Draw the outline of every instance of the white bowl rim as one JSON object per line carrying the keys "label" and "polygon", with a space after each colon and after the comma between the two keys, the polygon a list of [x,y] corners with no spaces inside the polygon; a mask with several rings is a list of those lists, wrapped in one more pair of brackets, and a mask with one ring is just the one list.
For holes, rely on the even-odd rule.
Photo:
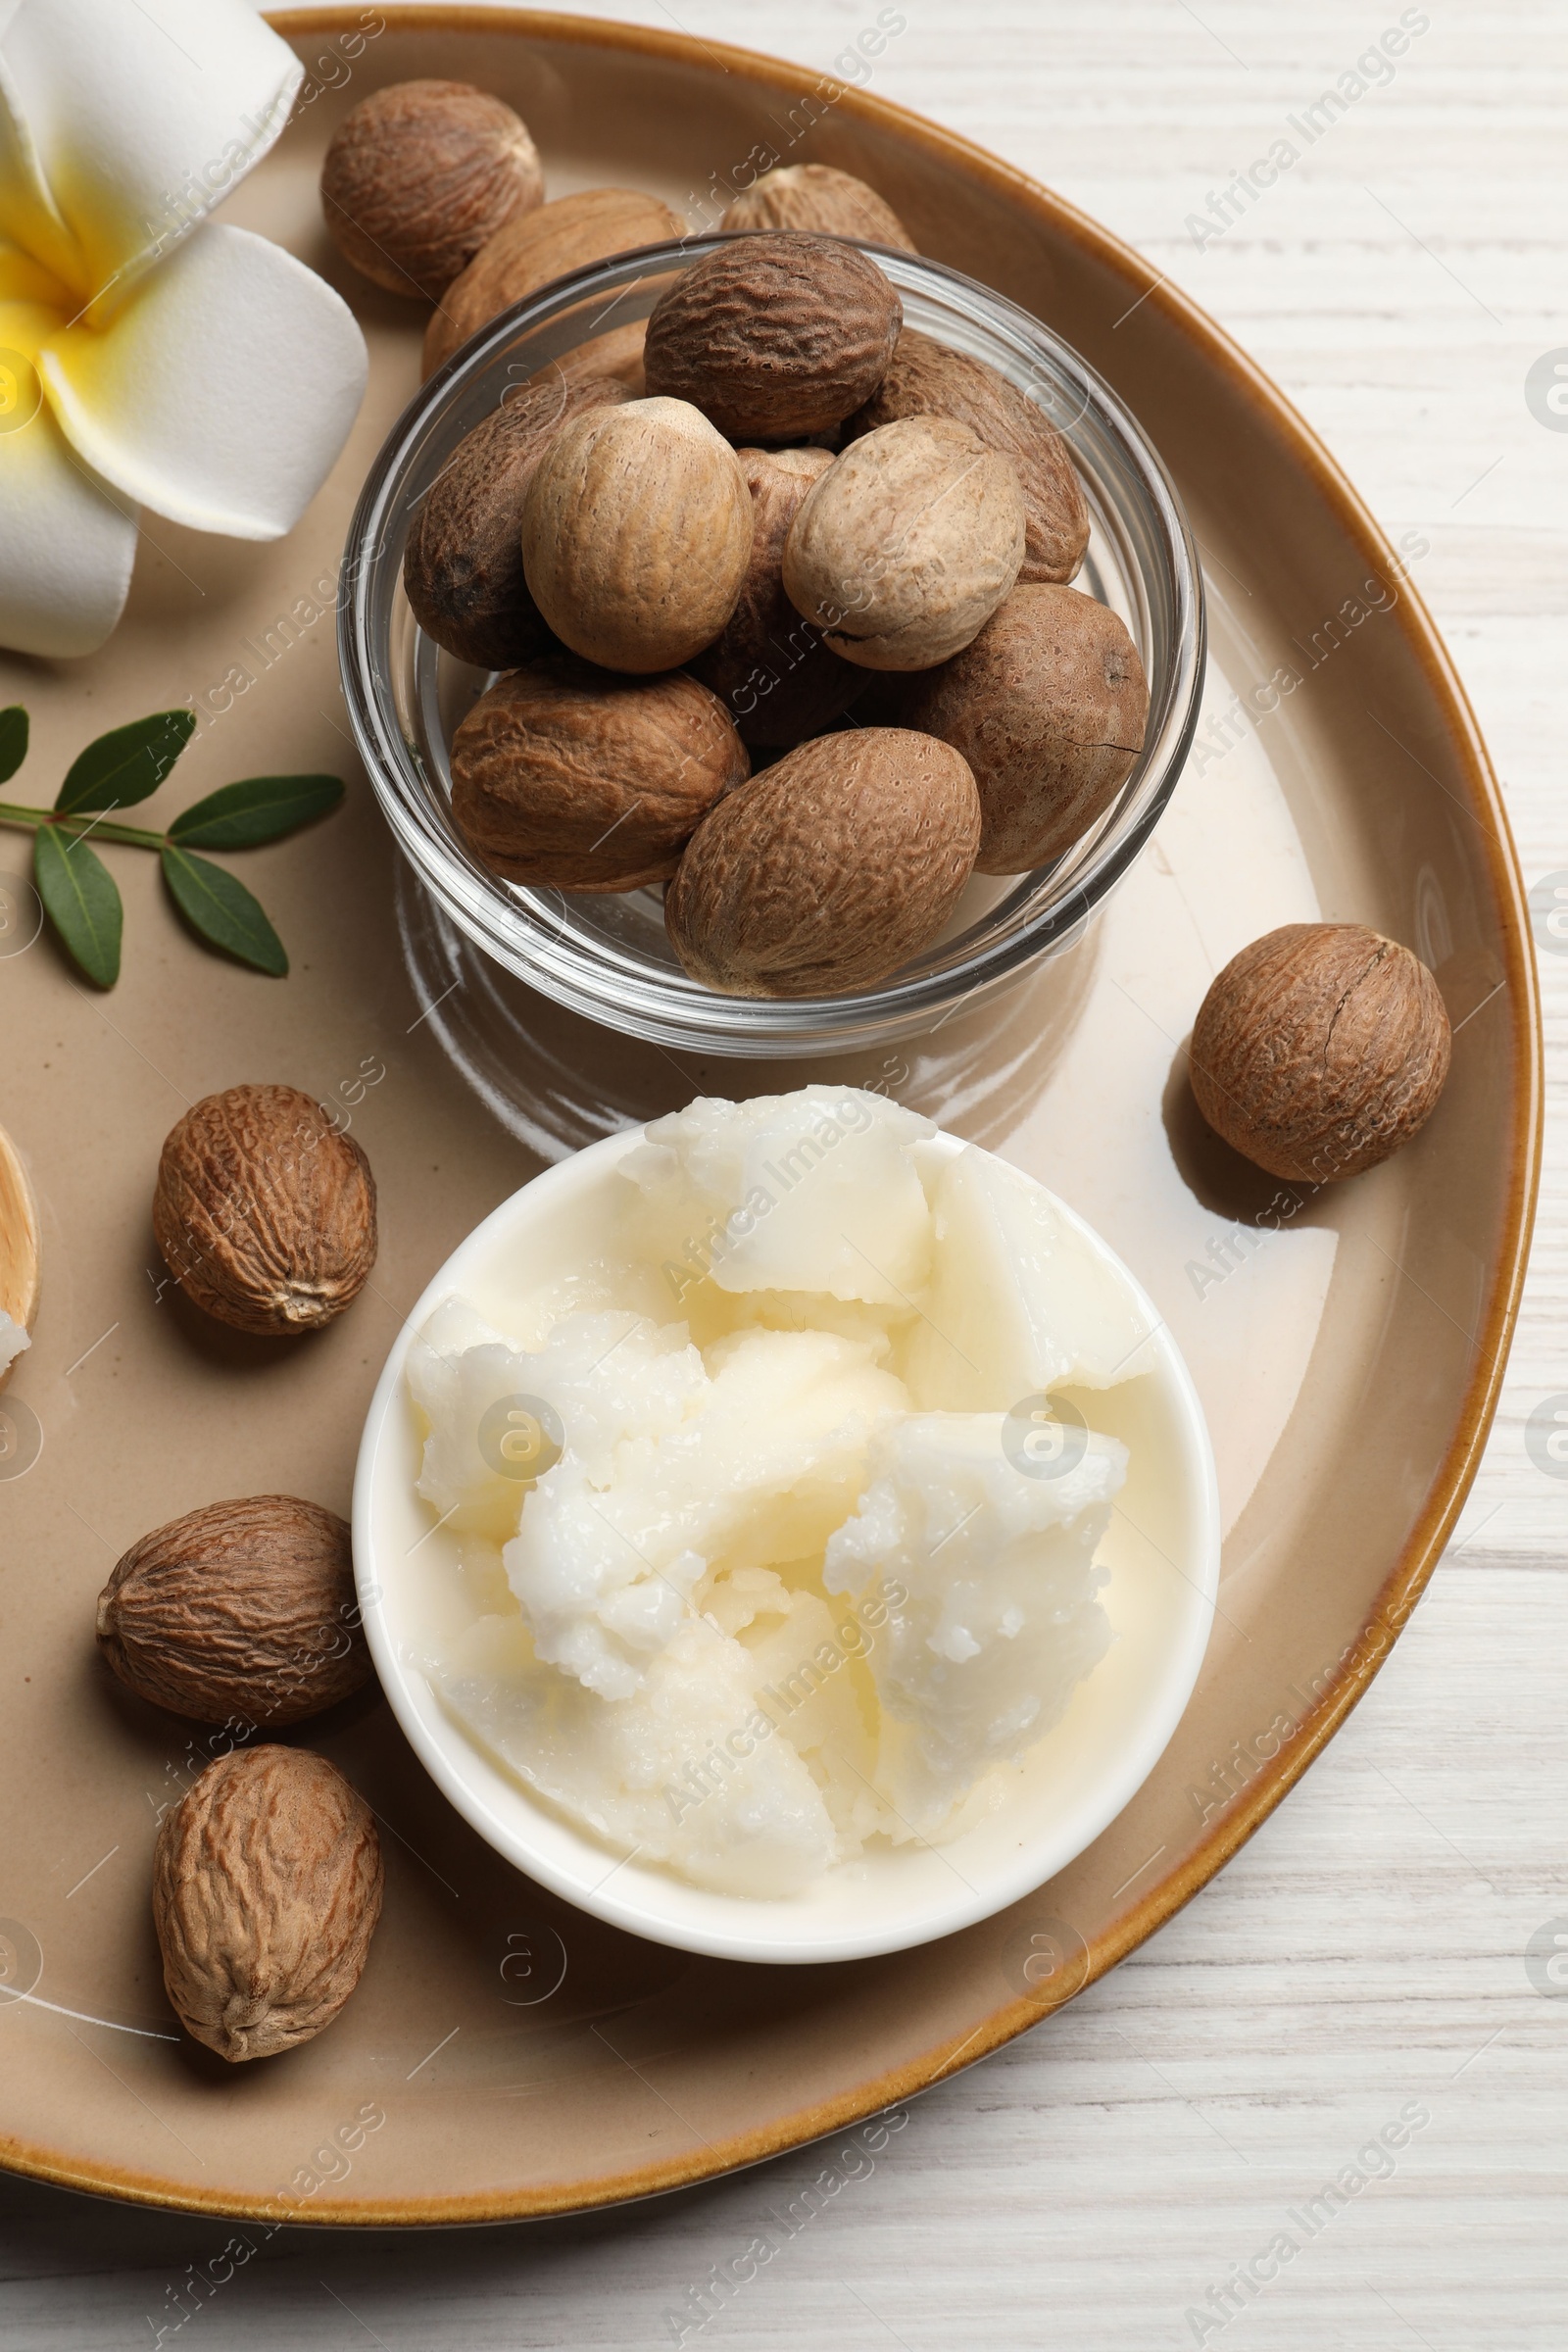
{"label": "white bowl rim", "polygon": [[[436,1307],[463,1287],[463,1263],[479,1258],[513,1222],[598,1176],[645,1139],[646,1127],[638,1124],[605,1137],[537,1175],[495,1207],[451,1252],[405,1316],[372,1394],[357,1461],[352,1507],[353,1557],[362,1619],[381,1688],[415,1754],[453,1807],[506,1861],[551,1893],[621,1930],[677,1949],[760,1964],[818,1964],[876,1956],[914,1947],[995,1916],[1043,1886],[1086,1850],[1135,1796],[1166,1748],[1198,1682],[1212,1625],[1219,1584],[1221,1534],[1217,1472],[1203,1412],[1193,1379],[1164,1320],[1131,1271],[1083,1216],[1041,1183],[1054,1206],[1116,1273],[1145,1316],[1194,1489],[1196,1532],[1191,1559],[1179,1569],[1193,1595],[1159,1682],[1158,1694],[1130,1736],[1117,1771],[1104,1777],[1098,1803],[1078,1811],[1079,1830],[1063,1852],[1044,1834],[1022,1839],[1010,1866],[919,1918],[826,1934],[819,1929],[789,1939],[747,1925],[747,1915],[776,1914],[779,1905],[689,1886],[670,1872],[618,1868],[591,1888],[530,1846],[514,1823],[503,1820],[456,1762],[465,1753],[489,1772],[505,1773],[455,1721],[447,1720],[445,1740],[434,1738],[413,1690],[425,1678],[401,1658],[375,1577],[377,1496],[383,1440],[403,1382],[409,1347]],[[522,1810],[556,1826],[560,1818],[513,1775],[509,1787]],[[684,1910],[716,1906],[734,1919],[729,1927],[680,1916]],[[937,1139],[954,1152],[975,1147],[938,1127]],[[659,1890],[659,1900],[634,1891],[645,1882]]]}

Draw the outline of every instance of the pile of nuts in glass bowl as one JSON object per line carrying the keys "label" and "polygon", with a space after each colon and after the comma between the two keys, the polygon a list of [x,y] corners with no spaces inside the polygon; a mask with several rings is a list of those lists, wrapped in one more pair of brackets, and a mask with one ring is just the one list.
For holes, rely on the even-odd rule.
{"label": "pile of nuts in glass bowl", "polygon": [[870,255],[835,239],[791,229],[741,235],[676,277],[647,322],[644,398],[612,375],[542,378],[471,432],[427,502],[405,561],[405,588],[421,626],[450,651],[508,669],[465,717],[452,742],[453,818],[476,858],[511,881],[611,893],[664,881],[666,930],[688,974],[733,996],[813,997],[875,984],[940,933],[972,872],[1026,872],[1074,841],[1118,791],[1142,746],[1149,692],[1135,646],[1113,612],[1066,584],[1088,541],[1087,513],[1063,440],[1044,415],[985,364],[903,327],[899,295]]}
{"label": "pile of nuts in glass bowl", "polygon": [[[908,247],[898,219],[865,184],[820,166],[770,173],[738,204],[733,235],[673,277],[630,350],[614,333],[520,388],[466,436],[423,504],[405,550],[404,587],[421,629],[454,658],[502,674],[460,722],[451,749],[452,819],[473,857],[505,881],[579,894],[624,893],[663,884],[667,938],[688,976],[729,996],[809,999],[874,987],[941,934],[972,874],[1025,874],[1060,857],[1110,806],[1142,751],[1150,693],[1137,649],[1118,615],[1071,586],[1089,540],[1089,514],[1066,442],[1042,410],[988,363],[906,326],[898,288],[851,232]],[[426,347],[433,364],[513,294],[518,254],[541,244],[549,214],[590,208],[552,236],[617,234],[629,191],[526,202],[513,142],[504,153],[505,202],[521,207],[477,249],[440,299]],[[415,126],[458,102],[439,95],[380,109],[381,193]],[[363,172],[377,137],[353,148]],[[426,221],[419,256],[442,242]],[[342,165],[328,183],[346,206]]]}

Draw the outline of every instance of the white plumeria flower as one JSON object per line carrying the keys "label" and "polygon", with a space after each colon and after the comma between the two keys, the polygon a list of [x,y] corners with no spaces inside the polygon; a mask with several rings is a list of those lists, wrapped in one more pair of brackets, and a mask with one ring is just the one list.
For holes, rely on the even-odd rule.
{"label": "white plumeria flower", "polygon": [[259,540],[281,537],[297,520],[342,448],[366,388],[367,349],[351,313],[333,290],[276,244],[204,217],[269,150],[284,127],[304,69],[243,0],[0,0],[0,644],[32,656],[79,656],[97,649],[117,623],[128,593],[140,507],[193,528]]}

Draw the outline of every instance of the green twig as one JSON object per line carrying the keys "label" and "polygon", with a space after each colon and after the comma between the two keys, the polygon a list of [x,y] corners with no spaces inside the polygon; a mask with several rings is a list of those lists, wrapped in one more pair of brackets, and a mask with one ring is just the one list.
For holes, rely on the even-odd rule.
{"label": "green twig", "polygon": [[79,814],[63,814],[54,810],[28,808],[16,805],[0,803],[0,823],[28,828],[46,825],[75,834],[91,833],[100,838],[160,850],[165,846],[167,835],[110,821],[87,812]]}
{"label": "green twig", "polygon": [[[247,777],[220,788],[180,812],[167,830],[149,830],[114,820],[113,811],[140,805],[160,787],[194,731],[194,713],[181,707],[129,722],[95,739],[72,761],[52,809],[0,801],[0,824],[32,831],[33,887],[63,948],[88,979],[101,988],[113,988],[120,972],[123,908],[118,886],[96,846],[107,841],[158,853],[168,894],[187,925],[205,945],[271,977],[288,971],[287,953],[260,904],[238,878],[197,852],[243,850],[282,838],[339,807],[345,793],[341,778],[320,774]],[[30,732],[26,710],[17,704],[0,710],[0,784],[8,783],[26,758]]]}

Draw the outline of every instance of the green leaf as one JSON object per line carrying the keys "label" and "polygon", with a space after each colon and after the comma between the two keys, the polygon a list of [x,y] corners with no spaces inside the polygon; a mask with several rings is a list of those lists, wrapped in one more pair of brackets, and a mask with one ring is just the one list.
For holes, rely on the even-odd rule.
{"label": "green leaf", "polygon": [[60,812],[103,811],[131,806],[149,797],[169,773],[195,728],[194,713],[188,710],[172,710],[131,722],[95,739],[73,762],[54,806]]}
{"label": "green leaf", "polygon": [[29,726],[27,711],[21,706],[12,706],[0,710],[0,783],[8,780],[23,763],[27,751]]}
{"label": "green leaf", "polygon": [[309,775],[250,777],[220,789],[181,813],[168,830],[171,841],[199,848],[236,850],[275,839],[337,808],[344,796],[344,784],[335,775]]}
{"label": "green leaf", "polygon": [[164,876],[177,906],[195,931],[210,944],[270,976],[284,976],[289,969],[287,955],[256,898],[227,871],[172,844],[160,853]]}
{"label": "green leaf", "polygon": [[40,899],[65,947],[89,979],[104,990],[114,987],[120,972],[122,909],[119,890],[106,867],[86,840],[68,841],[54,826],[40,824],[34,836],[34,875]]}

